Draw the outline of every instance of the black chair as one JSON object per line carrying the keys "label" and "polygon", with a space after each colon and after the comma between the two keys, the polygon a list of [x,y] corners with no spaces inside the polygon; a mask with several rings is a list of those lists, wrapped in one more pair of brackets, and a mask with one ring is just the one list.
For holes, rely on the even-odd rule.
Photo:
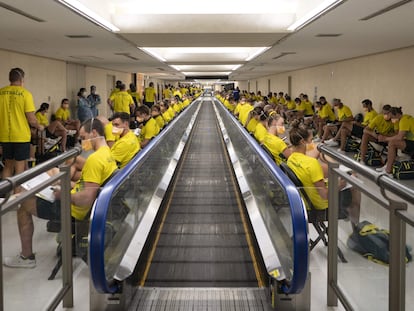
{"label": "black chair", "polygon": [[[328,221],[328,209],[321,210],[315,208],[313,204],[305,190],[302,183],[293,171],[289,167],[286,163],[282,162],[280,165],[280,167],[284,173],[285,173],[298,189],[302,197],[305,202],[307,207],[308,223],[312,224],[318,234],[317,238],[314,240],[310,239],[310,252],[321,240],[326,247],[328,244],[328,228],[325,223]],[[347,262],[340,248],[338,246],[338,256],[343,263]]]}

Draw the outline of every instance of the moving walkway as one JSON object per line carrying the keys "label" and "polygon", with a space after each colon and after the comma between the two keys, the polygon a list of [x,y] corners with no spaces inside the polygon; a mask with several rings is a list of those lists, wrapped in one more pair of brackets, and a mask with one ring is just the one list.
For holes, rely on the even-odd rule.
{"label": "moving walkway", "polygon": [[120,294],[122,307],[131,310],[208,309],[213,307],[224,310],[238,309],[268,310],[282,295],[292,309],[306,305],[306,295],[294,301],[304,291],[308,273],[308,241],[305,209],[296,188],[224,108],[210,97],[201,97],[193,103],[103,188],[93,209],[90,233],[90,268],[94,286],[98,292],[113,295]]}

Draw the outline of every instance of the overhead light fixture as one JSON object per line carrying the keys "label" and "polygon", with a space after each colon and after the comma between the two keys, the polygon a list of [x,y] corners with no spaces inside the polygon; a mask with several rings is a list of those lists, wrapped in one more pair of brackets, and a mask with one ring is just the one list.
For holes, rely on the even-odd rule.
{"label": "overhead light fixture", "polygon": [[153,50],[155,49],[147,48],[143,48],[137,47],[140,49],[154,57],[163,62],[167,62],[165,61],[167,60],[160,55]]}
{"label": "overhead light fixture", "polygon": [[243,65],[241,64],[240,64],[236,65],[236,66],[232,68],[232,71],[234,71],[238,69]]}
{"label": "overhead light fixture", "polygon": [[249,61],[253,59],[259,55],[263,53],[271,47],[261,47],[263,48],[258,48],[254,53],[248,56],[245,60],[245,61]]}
{"label": "overhead light fixture", "polygon": [[88,8],[80,2],[76,0],[54,0],[62,4],[71,10],[82,16],[101,27],[107,30],[112,32],[116,32],[120,31],[120,29],[93,11]]}
{"label": "overhead light fixture", "polygon": [[325,0],[319,5],[314,9],[310,11],[288,27],[287,30],[290,31],[295,31],[299,30],[315,20],[340,4],[346,0]]}

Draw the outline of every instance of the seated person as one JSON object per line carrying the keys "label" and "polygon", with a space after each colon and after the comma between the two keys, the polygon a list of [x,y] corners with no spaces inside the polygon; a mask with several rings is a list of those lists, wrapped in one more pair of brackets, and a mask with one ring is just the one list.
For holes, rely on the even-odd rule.
{"label": "seated person", "polygon": [[378,143],[378,135],[391,136],[394,134],[394,125],[391,121],[390,117],[390,113],[391,105],[384,105],[382,109],[382,113],[377,115],[374,119],[369,122],[367,126],[363,129],[363,133],[361,142],[360,147],[360,161],[363,162],[366,156],[368,148],[368,144],[370,141]]}
{"label": "seated person", "polygon": [[291,149],[289,149],[287,145],[278,135],[282,135],[285,133],[284,120],[281,116],[277,114],[273,114],[273,115],[269,117],[267,122],[268,128],[268,132],[265,137],[263,144],[270,152],[273,156],[277,165],[280,165],[281,161],[286,161],[289,157],[291,153]]}
{"label": "seated person", "polygon": [[388,149],[387,160],[386,165],[380,168],[377,168],[377,171],[392,175],[392,167],[397,156],[397,151],[400,150],[406,153],[414,154],[414,118],[409,115],[403,114],[401,107],[392,107],[390,110],[390,114],[391,122],[395,124],[398,123],[398,132],[392,136],[378,135],[378,142],[388,142]]}
{"label": "seated person", "polygon": [[175,114],[171,113],[173,112],[169,110],[169,101],[166,99],[165,99],[161,102],[160,103],[160,111],[163,118],[166,124],[167,123],[168,123],[174,118]]}
{"label": "seated person", "polygon": [[362,123],[360,120],[356,120],[356,116],[354,121],[344,122],[342,124],[337,135],[339,135],[340,139],[340,150],[345,152],[345,148],[347,137],[351,136],[351,135],[357,138],[362,138],[364,129],[369,123],[371,121],[376,117],[377,113],[373,108],[371,100],[367,99],[362,101],[363,113],[364,111]]}
{"label": "seated person", "polygon": [[[302,125],[296,120],[292,124],[289,134],[290,141],[292,145],[292,153],[287,160],[287,164],[301,182],[314,207],[319,210],[323,210],[328,208],[328,187],[325,181],[323,170],[318,160],[310,156],[306,155],[306,145],[312,143],[312,135],[311,130]],[[341,180],[339,184],[339,201],[340,209],[345,209],[353,225],[356,225],[359,221],[360,196],[360,192],[353,188],[341,191],[346,185],[345,181]]]}
{"label": "seated person", "polygon": [[[83,124],[80,130],[80,136],[82,140],[82,148],[87,151],[91,150],[95,151],[87,158],[80,178],[71,192],[71,213],[73,218],[79,220],[83,220],[89,212],[97,196],[100,187],[113,173],[117,168],[116,163],[104,138],[104,131],[102,123],[96,119],[89,119]],[[9,267],[28,268],[34,268],[36,264],[35,256],[33,252],[32,244],[33,232],[34,232],[33,215],[43,219],[52,220],[60,220],[60,191],[56,189],[55,193],[56,201],[53,203],[33,196],[22,203],[21,207],[17,210],[18,224],[21,243],[21,253],[14,257],[6,257],[4,260],[4,265]]]}
{"label": "seated person", "polygon": [[156,121],[160,129],[161,129],[164,127],[165,123],[164,119],[161,113],[161,109],[159,104],[156,104],[151,107],[151,114],[152,116]]}
{"label": "seated person", "polygon": [[[354,120],[352,112],[350,108],[342,103],[340,99],[333,99],[333,106],[337,113],[337,117],[336,122],[325,125],[323,129],[323,134],[321,142],[326,142],[327,146],[332,146],[334,147],[339,145],[338,141],[340,137],[340,133],[339,130],[343,123],[350,122]],[[332,138],[328,140],[328,138]]]}
{"label": "seated person", "polygon": [[139,132],[139,141],[142,148],[143,148],[149,143],[151,139],[157,135],[160,131],[160,129],[155,119],[151,116],[150,112],[150,108],[146,107],[148,106],[143,105],[143,106],[137,108],[136,115],[136,120],[141,124],[141,128]]}
{"label": "seated person", "polygon": [[[74,131],[72,132],[75,133],[75,137],[76,141],[77,141],[79,137],[80,121],[78,120],[71,119],[69,105],[69,101],[67,98],[63,98],[61,102],[61,106],[55,113],[55,119],[62,123],[65,128],[70,131]],[[71,134],[71,132],[68,133]]]}
{"label": "seated person", "polygon": [[129,128],[129,123],[130,115],[124,112],[113,113],[112,120],[112,132],[114,135],[119,137],[116,141],[111,148],[111,153],[117,164],[119,168],[123,168],[136,154],[140,149],[140,145],[137,137]]}
{"label": "seated person", "polygon": [[46,133],[46,137],[51,138],[56,137],[60,137],[62,138],[61,143],[61,147],[63,152],[66,151],[67,134],[67,130],[65,128],[59,121],[55,120],[49,123],[48,116],[47,118],[47,113],[49,108],[49,104],[47,103],[42,103],[40,107],[36,112],[35,115],[40,125],[41,124],[45,129]]}
{"label": "seated person", "polygon": [[315,126],[316,132],[317,133],[315,138],[314,141],[317,142],[321,141],[321,137],[323,136],[323,130],[324,126],[328,123],[333,123],[336,119],[336,117],[332,109],[331,105],[327,102],[325,96],[320,96],[319,101],[315,102],[315,111],[316,113],[314,118],[314,122],[313,122]]}
{"label": "seated person", "polygon": [[268,116],[262,109],[260,113],[256,116],[255,117],[258,121],[258,122],[254,130],[254,136],[257,141],[259,144],[263,144],[263,142],[267,134],[267,122]]}
{"label": "seated person", "polygon": [[259,121],[258,118],[259,115],[264,112],[263,108],[259,107],[255,107],[254,109],[250,111],[248,117],[246,121],[246,126],[245,124],[246,130],[250,133],[254,133],[257,125]]}

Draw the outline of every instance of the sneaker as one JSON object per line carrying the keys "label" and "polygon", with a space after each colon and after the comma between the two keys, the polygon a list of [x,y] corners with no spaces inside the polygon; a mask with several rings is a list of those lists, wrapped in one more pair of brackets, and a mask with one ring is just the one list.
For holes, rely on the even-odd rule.
{"label": "sneaker", "polygon": [[334,147],[338,146],[339,144],[336,140],[332,139],[330,139],[324,142],[327,146]]}
{"label": "sneaker", "polygon": [[71,136],[76,135],[77,131],[75,130],[67,130],[67,135]]}
{"label": "sneaker", "polygon": [[376,168],[376,170],[379,174],[380,173],[387,175],[389,177],[393,177],[393,174],[391,173],[386,172],[386,166],[381,166],[383,167]]}
{"label": "sneaker", "polygon": [[36,266],[36,261],[34,253],[30,256],[25,258],[20,254],[17,255],[13,257],[5,257],[4,260],[3,264],[8,267],[15,268],[35,268]]}
{"label": "sneaker", "polygon": [[314,136],[313,142],[321,142],[321,138],[317,136],[315,138]]}
{"label": "sneaker", "polygon": [[338,147],[337,152],[342,154],[346,154],[346,152],[340,148],[339,149]]}

